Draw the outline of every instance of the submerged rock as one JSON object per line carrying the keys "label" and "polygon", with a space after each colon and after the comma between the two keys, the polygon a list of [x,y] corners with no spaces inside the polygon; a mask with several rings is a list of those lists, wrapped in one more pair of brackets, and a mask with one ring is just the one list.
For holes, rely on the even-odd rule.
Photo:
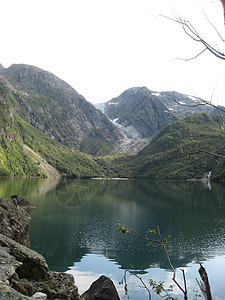
{"label": "submerged rock", "polygon": [[92,284],[88,290],[82,294],[82,296],[84,299],[85,300],[119,300],[119,297],[116,289],[111,279],[107,277],[102,275],[99,279],[92,283]]}

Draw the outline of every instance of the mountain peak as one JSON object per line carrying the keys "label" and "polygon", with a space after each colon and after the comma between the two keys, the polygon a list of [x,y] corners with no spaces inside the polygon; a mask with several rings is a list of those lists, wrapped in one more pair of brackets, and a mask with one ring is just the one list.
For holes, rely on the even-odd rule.
{"label": "mountain peak", "polygon": [[1,70],[5,69],[3,65],[0,63],[0,70]]}

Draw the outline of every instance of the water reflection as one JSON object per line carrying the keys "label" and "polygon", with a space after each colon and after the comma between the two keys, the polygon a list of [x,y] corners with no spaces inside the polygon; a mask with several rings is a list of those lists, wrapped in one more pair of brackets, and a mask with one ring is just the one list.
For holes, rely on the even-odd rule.
{"label": "water reflection", "polygon": [[185,182],[136,180],[130,181],[64,180],[60,181],[34,180],[1,180],[0,185],[1,197],[7,197],[13,193],[17,193],[27,197],[36,208],[32,212],[31,239],[32,247],[45,256],[52,270],[65,271],[70,267],[84,259],[89,255],[99,255],[113,261],[117,269],[130,269],[148,272],[150,267],[161,270],[169,269],[164,253],[155,249],[149,249],[144,241],[131,236],[125,236],[117,232],[116,224],[118,219],[127,226],[133,228],[142,233],[149,227],[159,224],[162,233],[172,236],[169,245],[172,251],[172,257],[173,263],[176,268],[187,266],[191,263],[195,263],[213,259],[216,255],[220,256],[224,253],[225,237],[224,233],[225,223],[225,185],[212,183],[211,190],[201,182]]}

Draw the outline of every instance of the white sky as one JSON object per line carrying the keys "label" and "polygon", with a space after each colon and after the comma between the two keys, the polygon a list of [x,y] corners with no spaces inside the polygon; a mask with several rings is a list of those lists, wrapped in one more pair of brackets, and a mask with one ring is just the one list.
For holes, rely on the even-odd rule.
{"label": "white sky", "polygon": [[202,48],[187,37],[179,25],[158,15],[164,15],[171,16],[173,12],[191,21],[203,36],[215,45],[217,42],[222,52],[223,43],[221,43],[215,31],[204,15],[203,10],[223,36],[225,33],[222,6],[219,0],[18,0],[0,0],[0,25],[1,31],[0,62],[5,68],[14,63],[31,64],[53,73],[70,84],[90,102],[94,103],[104,102],[116,97],[126,89],[137,86],[146,86],[150,89],[158,91],[174,90],[202,97],[207,100],[213,99],[214,103],[225,104],[225,62],[205,53],[197,59],[186,62],[175,58],[189,58],[200,52]]}

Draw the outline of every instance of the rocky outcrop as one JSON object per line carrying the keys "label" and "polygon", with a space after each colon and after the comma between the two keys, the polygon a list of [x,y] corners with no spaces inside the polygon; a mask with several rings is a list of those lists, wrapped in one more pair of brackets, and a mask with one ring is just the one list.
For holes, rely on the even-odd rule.
{"label": "rocky outcrop", "polygon": [[85,300],[119,300],[119,296],[115,287],[111,279],[105,276],[100,276],[99,279],[92,283],[92,284],[88,290],[82,294],[82,296],[84,299]]}
{"label": "rocky outcrop", "polygon": [[[29,235],[29,230],[31,219],[28,213],[21,207],[24,206],[27,210],[29,207],[29,205],[24,198],[14,195],[14,198],[8,199],[0,199],[0,233],[28,247],[30,246]],[[18,203],[17,201],[18,198]]]}
{"label": "rocky outcrop", "polygon": [[[74,284],[74,279],[72,275],[64,273],[59,273],[50,271],[44,258],[36,252],[28,248],[1,234],[0,235],[0,251],[2,259],[0,263],[1,267],[0,280],[6,285],[5,289],[11,291],[13,289],[25,296],[31,296],[38,292],[41,292],[47,295],[48,299],[70,299],[79,300],[78,288]],[[1,289],[0,291],[0,297],[1,295]]]}
{"label": "rocky outcrop", "polygon": [[29,227],[31,219],[26,210],[33,208],[26,199],[17,195],[13,195],[11,199],[0,199],[0,288],[0,299],[6,300],[11,298],[21,300],[21,299],[58,300],[99,300],[103,299],[118,300],[120,299],[113,283],[109,278],[102,276],[95,282],[91,286],[89,290],[85,292],[83,298],[79,295],[77,286],[75,285],[74,278],[71,274],[50,271],[44,257],[26,246],[30,244],[29,239]]}
{"label": "rocky outcrop", "polygon": [[29,243],[28,234],[29,232],[30,218],[28,214],[22,207],[29,209],[30,205],[24,198],[14,195],[12,199],[0,199],[0,216],[1,222],[0,245],[0,299],[9,299],[10,297],[14,299],[43,299],[82,300],[74,283],[74,279],[72,275],[64,273],[53,272],[49,270],[47,263],[43,256],[25,246]]}

